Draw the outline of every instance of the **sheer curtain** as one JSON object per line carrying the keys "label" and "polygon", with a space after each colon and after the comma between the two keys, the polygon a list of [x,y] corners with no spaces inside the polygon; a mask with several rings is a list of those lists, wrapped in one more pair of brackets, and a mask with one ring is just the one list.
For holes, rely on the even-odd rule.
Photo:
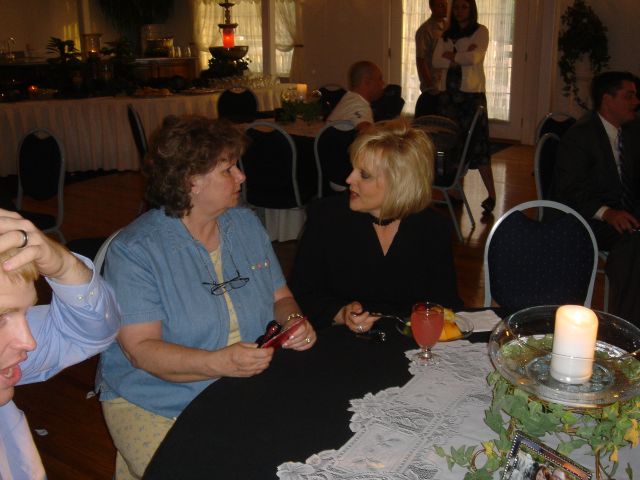
{"label": "sheer curtain", "polygon": [[420,94],[419,84],[420,84],[416,67],[416,57],[415,34],[420,25],[430,16],[430,11],[427,0],[403,0],[402,8],[403,12],[402,31],[402,58],[401,62],[402,68],[402,95],[405,100],[404,112],[413,114],[416,102]]}
{"label": "sheer curtain", "polygon": [[276,34],[276,59],[277,75],[285,77],[290,77],[294,82],[296,77],[300,76],[303,54],[303,45],[301,44],[302,32],[302,25],[300,17],[302,0],[276,0],[275,4]]}
{"label": "sheer curtain", "polygon": [[[491,119],[508,120],[511,84],[511,76],[515,13],[515,0],[478,0],[479,22],[487,27],[489,31],[490,42],[484,63],[484,67],[487,80],[486,88],[488,107],[488,114]],[[403,96],[406,102],[405,111],[411,114],[415,108],[415,102],[420,94],[418,78],[415,61],[415,31],[431,15],[427,0],[403,0],[402,65],[402,84]]]}
{"label": "sheer curtain", "polygon": [[[252,72],[263,72],[262,35],[262,21],[261,0],[236,0],[236,4],[231,10],[232,23],[237,23],[235,41],[236,45],[249,45],[249,50],[245,59],[250,59],[249,68]],[[208,61],[211,57],[207,47],[222,45],[222,36],[218,24],[224,22],[224,9],[218,5],[218,0],[193,0],[193,24],[195,41],[199,51],[199,56],[202,68],[208,68]]]}
{"label": "sheer curtain", "polygon": [[479,21],[489,29],[489,46],[484,63],[484,68],[487,82],[486,91],[489,117],[493,119],[509,121],[513,43],[515,18],[515,0],[480,0],[478,4],[479,14]]}

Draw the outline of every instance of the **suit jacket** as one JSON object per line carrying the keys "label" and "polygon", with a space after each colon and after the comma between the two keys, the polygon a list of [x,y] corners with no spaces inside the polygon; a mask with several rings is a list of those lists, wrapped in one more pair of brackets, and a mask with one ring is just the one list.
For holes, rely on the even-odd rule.
{"label": "suit jacket", "polygon": [[[621,210],[622,186],[611,146],[604,127],[597,113],[591,112],[583,117],[563,135],[558,148],[552,188],[552,198],[575,209],[587,220],[591,220],[598,209],[604,205]],[[635,209],[637,211],[640,188],[640,121],[637,120],[623,127],[624,159],[625,167],[631,178]]]}

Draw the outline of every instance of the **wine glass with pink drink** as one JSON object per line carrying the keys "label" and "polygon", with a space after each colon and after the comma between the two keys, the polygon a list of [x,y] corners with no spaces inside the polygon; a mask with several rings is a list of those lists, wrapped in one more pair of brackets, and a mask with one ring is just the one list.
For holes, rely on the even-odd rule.
{"label": "wine glass with pink drink", "polygon": [[443,329],[444,323],[444,309],[441,305],[429,302],[419,302],[412,307],[411,320],[411,327],[414,338],[422,350],[412,357],[415,364],[422,365],[433,365],[438,363],[438,357],[431,352],[431,348],[437,343]]}

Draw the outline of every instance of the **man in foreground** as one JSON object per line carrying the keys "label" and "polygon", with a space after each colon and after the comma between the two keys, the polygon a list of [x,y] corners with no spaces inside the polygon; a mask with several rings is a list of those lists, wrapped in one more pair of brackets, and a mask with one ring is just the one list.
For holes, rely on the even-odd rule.
{"label": "man in foreground", "polygon": [[[30,223],[16,213],[0,209],[0,478],[4,480],[43,479],[46,475],[23,412],[18,409],[12,400],[16,385],[46,380],[66,367],[79,362],[104,350],[116,336],[120,320],[118,309],[111,290],[94,270],[89,260],[75,256],[62,246],[47,237]],[[33,306],[37,300],[34,283],[39,274],[45,276],[53,291],[53,297],[50,305]]]}
{"label": "man in foreground", "polygon": [[553,199],[566,204],[578,211],[589,223],[596,237],[599,249],[610,251],[606,269],[611,282],[612,298],[611,312],[640,325],[640,300],[637,294],[640,284],[640,201],[640,138],[637,133],[636,109],[639,102],[637,95],[634,76],[627,72],[607,72],[594,77],[591,88],[594,111],[587,114],[566,132],[562,139],[558,149],[552,192]]}

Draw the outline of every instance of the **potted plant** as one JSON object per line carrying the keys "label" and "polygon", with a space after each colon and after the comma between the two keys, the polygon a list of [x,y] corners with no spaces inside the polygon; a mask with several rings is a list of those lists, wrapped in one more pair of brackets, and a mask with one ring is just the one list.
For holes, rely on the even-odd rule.
{"label": "potted plant", "polygon": [[65,40],[55,37],[51,37],[47,45],[47,52],[57,55],[47,60],[52,66],[52,76],[53,86],[64,94],[62,95],[78,94],[84,85],[84,67],[80,59],[80,51],[76,48],[73,40]]}
{"label": "potted plant", "polygon": [[558,41],[560,56],[558,63],[560,71],[564,84],[563,93],[565,97],[573,96],[579,106],[586,110],[589,106],[580,98],[576,72],[576,65],[582,58],[588,58],[592,73],[597,74],[607,67],[610,58],[608,50],[607,28],[592,9],[584,0],[574,0],[573,4],[569,6],[561,18],[562,26]]}

